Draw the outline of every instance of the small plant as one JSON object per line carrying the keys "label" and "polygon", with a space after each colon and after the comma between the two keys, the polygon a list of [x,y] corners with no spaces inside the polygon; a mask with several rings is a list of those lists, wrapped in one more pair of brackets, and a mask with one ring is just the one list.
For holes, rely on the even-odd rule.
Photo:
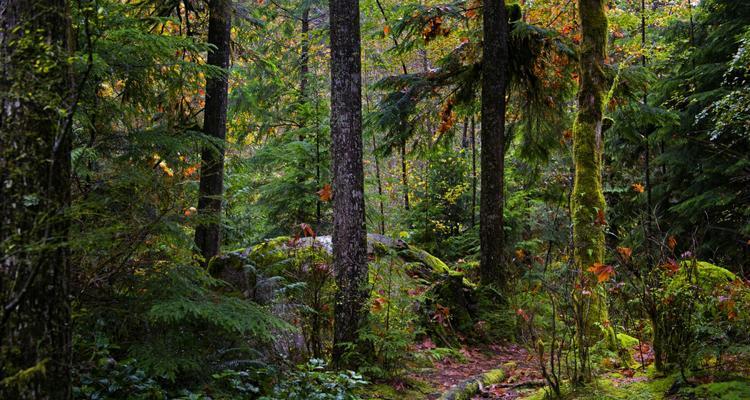
{"label": "small plant", "polygon": [[367,383],[362,376],[352,371],[339,372],[326,370],[326,362],[320,359],[312,359],[306,364],[301,365],[274,388],[272,395],[261,397],[261,400],[360,400],[358,396],[354,394],[355,389]]}

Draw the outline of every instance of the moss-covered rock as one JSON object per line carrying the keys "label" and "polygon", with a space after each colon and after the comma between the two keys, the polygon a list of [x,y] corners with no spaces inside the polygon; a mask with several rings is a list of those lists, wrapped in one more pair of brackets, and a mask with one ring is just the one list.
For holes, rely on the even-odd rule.
{"label": "moss-covered rock", "polygon": [[246,252],[241,250],[223,254],[213,258],[209,261],[208,270],[211,275],[220,279],[230,284],[230,290],[234,289],[240,292],[246,297],[252,297],[257,284],[257,276],[255,268],[253,264],[248,257]]}
{"label": "moss-covered rock", "polygon": [[[403,312],[400,318],[404,321],[417,321],[423,327],[417,331],[428,333],[434,339],[450,346],[459,344],[446,342],[461,332],[465,338],[473,329],[477,319],[476,285],[429,252],[400,240],[374,234],[368,234],[368,258],[370,262],[370,282],[373,288],[373,312],[395,305]],[[335,288],[334,272],[332,268],[332,238],[328,236],[298,238],[280,237],[268,240],[245,250],[246,259],[256,268],[260,281],[257,292],[266,294],[263,298],[270,301],[274,291],[279,285],[278,280],[262,279],[273,277],[282,277],[286,283],[305,282],[303,293],[295,294],[295,301],[317,312],[306,317],[289,319],[302,321],[302,330],[306,336],[315,337],[310,332],[320,331],[320,326],[328,326],[326,321],[333,307]],[[265,281],[274,281],[277,287],[266,290]],[[316,348],[321,346],[315,343]]]}
{"label": "moss-covered rock", "polygon": [[737,279],[736,275],[726,269],[704,261],[691,261],[689,260],[680,262],[680,269],[668,281],[666,288],[666,295],[673,294],[685,287],[689,286],[696,285],[707,293],[712,291],[716,288],[727,284]]}
{"label": "moss-covered rock", "polygon": [[640,343],[638,339],[634,337],[628,335],[624,333],[617,333],[616,336],[617,339],[620,347],[628,349],[638,345]]}

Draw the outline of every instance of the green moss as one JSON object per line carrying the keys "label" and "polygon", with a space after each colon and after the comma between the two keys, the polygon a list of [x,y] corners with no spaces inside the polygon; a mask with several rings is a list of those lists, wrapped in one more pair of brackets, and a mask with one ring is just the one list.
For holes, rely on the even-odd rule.
{"label": "green moss", "polygon": [[639,340],[638,339],[628,335],[624,333],[618,333],[616,336],[618,340],[621,347],[626,348],[630,348],[639,344]]}
{"label": "green moss", "polygon": [[694,388],[686,388],[679,393],[689,398],[711,399],[734,400],[739,400],[750,399],[750,381],[745,380],[743,381],[736,381],[718,382],[700,385]]}
{"label": "green moss", "polygon": [[248,258],[259,268],[267,267],[288,258],[288,255],[284,248],[285,244],[289,242],[291,238],[287,236],[283,236],[271,239],[270,239],[252,247]]}
{"label": "green moss", "polygon": [[[629,383],[626,381],[621,381],[623,375],[617,374],[611,374],[607,376],[599,379],[584,388],[573,388],[568,384],[563,385],[562,390],[562,399],[569,400],[661,400],[666,398],[666,393],[675,382],[676,376],[662,378],[642,380]],[[549,390],[545,388],[537,391],[529,396],[522,398],[525,400],[544,400],[554,398],[548,395]],[[644,374],[637,374],[635,378],[645,378]]]}
{"label": "green moss", "polygon": [[421,262],[435,272],[439,274],[447,274],[453,272],[443,261],[427,252],[415,246],[410,246],[398,252],[405,260]]}
{"label": "green moss", "polygon": [[442,394],[439,399],[442,400],[470,400],[479,390],[480,386],[484,387],[501,382],[505,377],[505,372],[501,369],[496,369],[487,372],[479,376],[460,383],[450,390]]}
{"label": "green moss", "polygon": [[704,261],[684,261],[680,263],[680,269],[671,279],[667,285],[667,294],[674,293],[689,285],[697,284],[702,289],[707,292],[711,292],[714,288],[719,287],[737,279],[737,276],[726,269]]}
{"label": "green moss", "polygon": [[389,384],[383,383],[372,384],[367,386],[360,390],[358,394],[361,398],[366,399],[402,400],[421,400],[425,398],[436,390],[427,383],[422,380],[411,379],[406,382],[407,388],[402,390],[398,390]]}

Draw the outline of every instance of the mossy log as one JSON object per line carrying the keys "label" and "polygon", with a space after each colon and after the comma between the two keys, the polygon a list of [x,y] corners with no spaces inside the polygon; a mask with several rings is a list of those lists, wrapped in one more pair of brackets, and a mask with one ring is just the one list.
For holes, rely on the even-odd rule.
{"label": "mossy log", "polygon": [[470,399],[484,387],[499,383],[505,378],[505,372],[501,369],[494,369],[460,383],[442,394],[439,399],[442,400],[466,400]]}

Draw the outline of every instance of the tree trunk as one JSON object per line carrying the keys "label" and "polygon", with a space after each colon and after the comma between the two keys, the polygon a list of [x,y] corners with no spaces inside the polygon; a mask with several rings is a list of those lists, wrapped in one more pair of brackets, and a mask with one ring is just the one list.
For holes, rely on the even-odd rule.
{"label": "tree trunk", "polygon": [[208,53],[208,64],[221,68],[226,71],[219,76],[208,78],[206,84],[206,97],[204,115],[204,135],[216,139],[216,143],[205,145],[202,151],[199,192],[198,213],[202,222],[196,227],[195,242],[203,258],[206,263],[220,252],[221,234],[221,207],[222,209],[224,163],[228,92],[228,73],[230,48],[231,0],[211,0],[209,6],[209,23],[208,42],[217,48]]}
{"label": "tree trunk", "polygon": [[483,8],[483,34],[484,38],[482,72],[481,129],[481,187],[480,210],[480,243],[481,249],[480,272],[482,284],[505,288],[507,276],[503,263],[503,244],[504,240],[503,223],[504,150],[505,140],[505,96],[507,81],[508,39],[508,21],[504,0],[486,1]]}
{"label": "tree trunk", "polygon": [[406,159],[406,141],[404,138],[400,146],[401,159],[400,157],[401,165],[403,194],[404,208],[407,212],[410,208],[409,189],[407,166]]}
{"label": "tree trunk", "polygon": [[[67,7],[65,0],[2,0],[0,4],[0,100],[2,108],[0,115],[0,236],[0,295],[2,319],[0,323],[0,399],[71,399],[71,327],[69,293],[69,251],[67,242],[70,223],[66,214],[70,203],[71,100],[70,73],[66,63],[71,42]],[[60,109],[68,111],[66,116],[59,113]],[[35,38],[27,38],[31,31]],[[34,65],[50,66],[43,69]]]}
{"label": "tree trunk", "polygon": [[366,287],[368,278],[366,254],[366,242],[361,101],[361,63],[359,0],[330,0],[331,69],[331,124],[334,198],[333,203],[334,220],[333,235],[333,254],[337,285],[335,308],[333,362],[338,366],[346,366],[349,361],[344,359],[345,344],[358,343],[358,332],[365,315],[368,292]]}
{"label": "tree trunk", "polygon": [[472,114],[471,121],[471,150],[472,172],[472,188],[471,211],[471,226],[474,227],[476,223],[476,210],[477,188],[477,179],[476,156],[476,139],[475,118]]}
{"label": "tree trunk", "polygon": [[[603,135],[603,112],[606,81],[603,70],[606,53],[607,31],[607,21],[603,0],[579,0],[578,5],[581,19],[582,37],[580,56],[580,83],[578,97],[578,112],[574,126],[573,156],[575,165],[575,176],[571,202],[571,212],[573,225],[574,258],[576,268],[587,284],[596,285],[596,278],[586,270],[595,264],[604,262],[605,241],[604,230],[606,223],[604,219],[606,203],[603,193],[602,176],[602,164],[604,140]],[[608,320],[604,292],[600,284],[593,290],[590,296],[576,292],[578,348],[587,355],[587,350],[601,335],[594,323]],[[579,381],[591,379],[586,368],[581,368],[582,374],[575,379]]]}
{"label": "tree trunk", "polygon": [[373,131],[372,139],[372,143],[373,153],[375,164],[376,180],[379,199],[379,209],[380,217],[379,228],[379,232],[381,235],[385,235],[385,216],[384,209],[383,190],[379,158],[377,152],[377,146],[376,141],[375,134]]}

